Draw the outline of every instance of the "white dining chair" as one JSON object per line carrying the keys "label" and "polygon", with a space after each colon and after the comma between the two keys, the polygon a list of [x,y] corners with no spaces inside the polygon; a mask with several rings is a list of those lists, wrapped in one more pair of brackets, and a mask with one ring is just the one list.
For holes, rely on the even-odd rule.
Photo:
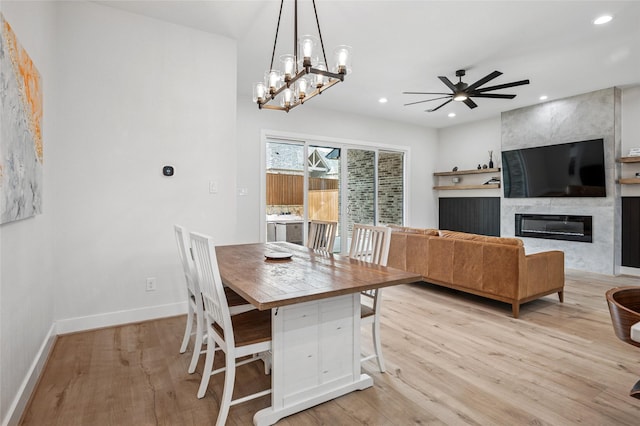
{"label": "white dining chair", "polygon": [[[220,275],[213,240],[208,236],[191,232],[191,243],[199,283],[204,303],[204,314],[207,331],[207,347],[205,365],[197,397],[204,398],[209,382],[210,376],[225,371],[224,386],[216,425],[221,426],[225,424],[230,406],[251,400],[272,393],[269,389],[236,399],[232,399],[236,371],[236,367],[253,361],[262,360],[266,363],[270,362],[271,340],[271,312],[254,310],[231,316]],[[212,371],[215,352],[217,347],[225,353],[225,366]],[[252,356],[239,362],[235,359]]]}
{"label": "white dining chair", "polygon": [[337,222],[333,221],[329,221],[311,220],[307,242],[307,247],[316,250],[325,251],[332,254],[335,241]]}
{"label": "white dining chair", "polygon": [[[368,225],[354,224],[353,229],[349,253],[349,257],[359,260],[383,266],[386,266],[389,252],[391,233],[391,228],[383,226],[372,226]],[[382,289],[373,289],[361,291],[361,324],[371,324],[374,350],[374,354],[361,357],[361,362],[376,358],[381,373],[386,371],[382,351],[380,331],[380,325],[382,293]]]}
{"label": "white dining chair", "polygon": [[[192,253],[189,234],[186,228],[176,224],[174,228],[176,240],[178,247],[179,258],[182,265],[185,281],[187,293],[187,321],[185,327],[185,331],[180,349],[180,353],[185,353],[187,349],[191,336],[194,336],[194,346],[191,361],[188,370],[189,374],[194,373],[201,354],[205,353],[202,349],[202,345],[206,336],[205,333],[202,298],[200,289],[198,284],[196,271]],[[225,287],[225,293],[230,309],[232,315],[254,309],[255,308],[235,292],[227,287]],[[195,321],[196,327],[195,333],[193,330],[193,324]]]}

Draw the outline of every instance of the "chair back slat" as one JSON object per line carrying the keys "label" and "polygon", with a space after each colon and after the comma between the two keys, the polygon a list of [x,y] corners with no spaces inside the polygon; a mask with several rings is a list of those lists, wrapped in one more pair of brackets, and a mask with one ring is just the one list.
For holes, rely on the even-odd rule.
{"label": "chair back slat", "polygon": [[182,226],[175,224],[174,228],[176,240],[178,247],[179,257],[182,265],[187,287],[190,295],[194,295],[198,294],[199,290],[197,286],[195,266],[191,250],[191,246],[187,230]]}
{"label": "chair back slat", "polygon": [[391,228],[383,226],[375,226],[358,224],[354,224],[349,254],[349,257],[382,266],[386,266],[387,262],[390,243],[391,232]]}
{"label": "chair back slat", "polygon": [[320,221],[314,220],[311,221],[307,243],[307,247],[318,250],[326,251],[330,253],[333,252],[337,225],[337,222],[327,221]]}
{"label": "chair back slat", "polygon": [[191,240],[191,244],[194,257],[198,280],[203,297],[205,308],[205,315],[210,323],[216,323],[223,329],[225,342],[229,345],[234,345],[232,324],[228,305],[219,271],[215,249],[213,241],[209,236],[193,232],[190,234]]}

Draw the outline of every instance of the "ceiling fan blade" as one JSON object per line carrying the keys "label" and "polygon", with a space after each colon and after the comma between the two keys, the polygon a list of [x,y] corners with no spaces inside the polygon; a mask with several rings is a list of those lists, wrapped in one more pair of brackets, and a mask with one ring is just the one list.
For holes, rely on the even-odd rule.
{"label": "ceiling fan blade", "polygon": [[463,101],[470,109],[476,108],[478,105],[469,98],[467,98],[467,99]]}
{"label": "ceiling fan blade", "polygon": [[515,87],[516,86],[525,85],[530,83],[531,82],[527,79],[528,80],[523,80],[510,83],[503,84],[479,89],[476,89],[475,92],[480,93],[482,93],[488,91],[497,90],[505,88]]}
{"label": "ceiling fan blade", "polygon": [[501,75],[502,75],[502,72],[497,71],[493,71],[493,72],[483,78],[479,80],[467,87],[466,91],[468,92],[472,91],[490,81],[496,78]]}
{"label": "ceiling fan blade", "polygon": [[438,78],[449,88],[455,93],[457,90],[456,86],[445,76],[439,76]]}
{"label": "ceiling fan blade", "polygon": [[417,94],[424,95],[422,94],[431,95],[452,95],[449,93],[431,92],[402,92],[402,94]]}
{"label": "ceiling fan blade", "polygon": [[425,111],[428,112],[432,112],[436,111],[447,104],[451,102],[452,102],[453,99],[452,98],[447,101],[446,101],[437,107],[433,109],[427,110]]}
{"label": "ceiling fan blade", "polygon": [[414,105],[415,104],[427,102],[448,98],[449,98],[453,95],[449,95],[447,96],[441,97],[425,100],[404,104],[404,106]]}
{"label": "ceiling fan blade", "polygon": [[516,95],[508,94],[486,94],[478,93],[480,94],[475,94],[469,95],[475,97],[487,98],[508,99],[512,99],[516,97]]}

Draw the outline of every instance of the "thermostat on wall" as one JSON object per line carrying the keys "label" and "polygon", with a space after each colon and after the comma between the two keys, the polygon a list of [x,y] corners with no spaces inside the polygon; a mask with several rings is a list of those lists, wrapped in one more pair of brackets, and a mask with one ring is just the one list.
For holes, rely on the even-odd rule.
{"label": "thermostat on wall", "polygon": [[174,170],[173,166],[164,166],[162,171],[164,176],[173,176],[174,172]]}

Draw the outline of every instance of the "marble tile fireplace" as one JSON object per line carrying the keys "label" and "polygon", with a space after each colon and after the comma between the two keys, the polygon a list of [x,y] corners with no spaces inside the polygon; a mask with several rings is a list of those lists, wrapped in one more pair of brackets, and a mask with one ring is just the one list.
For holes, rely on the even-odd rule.
{"label": "marble tile fireplace", "polygon": [[[550,250],[562,250],[565,254],[565,268],[612,275],[618,273],[621,260],[621,214],[620,189],[615,180],[619,173],[619,164],[614,160],[620,156],[620,127],[621,123],[620,108],[621,97],[619,89],[609,88],[573,97],[561,99],[501,113],[501,150],[511,150],[602,138],[604,147],[606,197],[567,197],[501,198],[501,236],[516,236],[516,217],[526,218],[524,222],[526,235],[518,236],[524,240],[526,254]],[[564,219],[568,216],[580,217],[589,216],[591,221],[590,237],[587,222],[566,221],[573,223],[564,230]],[[561,218],[546,224],[539,222],[537,216],[556,216]]]}

